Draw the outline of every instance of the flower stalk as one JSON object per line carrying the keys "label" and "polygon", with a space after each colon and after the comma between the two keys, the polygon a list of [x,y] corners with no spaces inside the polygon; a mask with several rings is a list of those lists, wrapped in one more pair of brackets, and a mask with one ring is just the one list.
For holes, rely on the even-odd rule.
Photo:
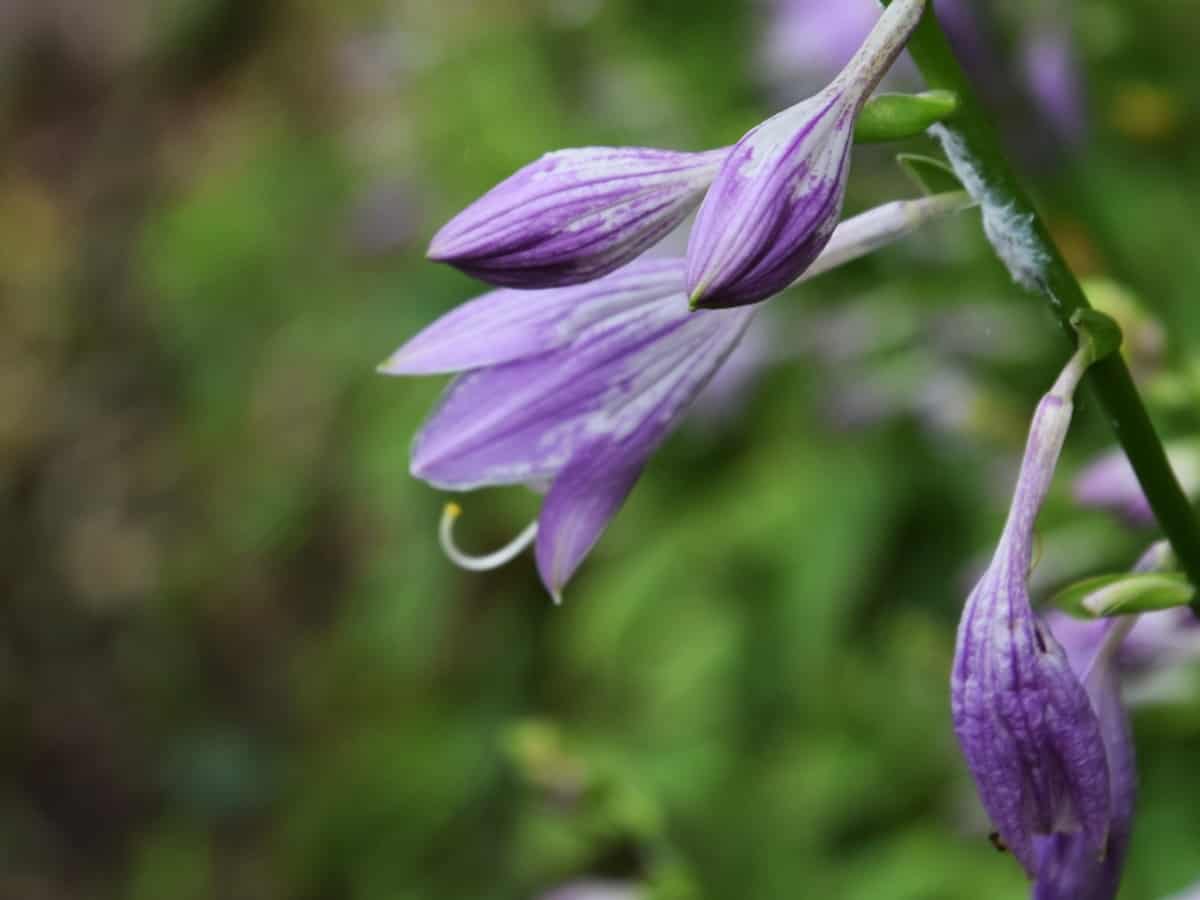
{"label": "flower stalk", "polygon": [[[1006,157],[997,134],[933,14],[927,11],[911,38],[907,47],[931,90],[951,91],[959,100],[956,114],[933,129],[963,182],[981,204],[987,235],[1018,283],[1046,298],[1071,342],[1077,337],[1071,318],[1091,306]],[[1087,378],[1131,464],[1153,512],[1193,584],[1200,585],[1200,524],[1169,464],[1162,444],[1121,355],[1111,354],[1091,367]],[[1200,613],[1200,601],[1192,607]],[[887,7],[893,0],[880,0]]]}

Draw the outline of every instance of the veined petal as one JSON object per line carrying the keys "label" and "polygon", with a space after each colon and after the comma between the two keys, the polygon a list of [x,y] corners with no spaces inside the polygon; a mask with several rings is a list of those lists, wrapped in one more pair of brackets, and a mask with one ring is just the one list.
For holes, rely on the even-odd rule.
{"label": "veined petal", "polygon": [[460,491],[488,485],[542,482],[553,477],[572,455],[574,448],[592,434],[636,428],[637,401],[671,383],[694,364],[714,325],[740,333],[742,317],[714,319],[689,314],[685,296],[680,292],[602,319],[581,330],[574,340],[540,356],[473,371],[455,380],[412,444],[412,474],[439,487]]}
{"label": "veined petal", "polygon": [[837,86],[781,113],[752,129],[731,151],[701,206],[688,246],[687,290],[694,303],[711,307],[741,305],[756,302],[784,289],[814,261],[829,239],[840,215],[845,190],[855,107],[841,86]]}
{"label": "veined petal", "polygon": [[587,326],[608,317],[682,292],[684,264],[681,259],[648,259],[637,261],[601,279],[582,285],[537,291],[493,290],[448,312],[402,346],[380,369],[383,373],[398,375],[440,374],[491,366],[543,354],[572,340]]}
{"label": "veined petal", "polygon": [[674,330],[665,334],[628,361],[603,404],[585,424],[586,438],[580,442],[552,485],[540,514],[536,556],[543,581],[556,599],[631,490],[647,459],[667,436],[740,339],[754,314],[750,311],[714,311],[688,314]]}
{"label": "veined petal", "polygon": [[926,0],[893,0],[846,68],[825,90],[756,126],[737,143],[724,162],[701,206],[688,246],[687,289],[693,305],[715,308],[752,304],[783,290],[813,262],[829,240],[841,212],[848,174],[854,123],[861,106],[894,61],[920,19]]}
{"label": "veined petal", "polygon": [[552,152],[515,173],[454,218],[435,235],[428,254],[431,259],[447,262],[474,276],[500,286],[528,289],[573,285],[598,278],[626,264],[667,235],[695,209],[726,152],[691,153],[638,148],[583,148]]}

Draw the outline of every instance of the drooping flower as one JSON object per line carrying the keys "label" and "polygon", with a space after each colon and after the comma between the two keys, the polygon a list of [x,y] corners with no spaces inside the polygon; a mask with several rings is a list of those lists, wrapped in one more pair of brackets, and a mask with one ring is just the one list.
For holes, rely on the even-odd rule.
{"label": "drooping flower", "polygon": [[[1102,509],[1118,514],[1129,526],[1148,527],[1154,524],[1155,519],[1135,473],[1122,449],[1117,448],[1104,454],[1086,466],[1075,479],[1073,486],[1074,498],[1079,505],[1090,508]],[[1169,443],[1166,448],[1168,459],[1186,495],[1195,499],[1200,493],[1200,445],[1189,441]]]}
{"label": "drooping flower", "polygon": [[625,265],[671,232],[697,207],[727,151],[721,149],[700,154],[641,148],[600,148],[566,149],[549,153],[510,176],[451,220],[434,237],[427,252],[430,259],[450,263],[465,272],[495,285],[517,288],[534,289],[573,285],[599,278]]}
{"label": "drooping flower", "polygon": [[1073,393],[1088,364],[1088,348],[1078,352],[1036,410],[1009,515],[992,561],[966,602],[959,629],[951,681],[952,708],[955,731],[984,806],[1001,839],[1035,880],[1059,853],[1046,850],[1046,841],[1069,835],[1072,849],[1098,860],[1104,853],[1115,821],[1105,729],[1087,689],[1072,669],[1061,645],[1030,608],[1027,580],[1032,557],[1034,523],[1049,486],[1071,419]]}
{"label": "drooping flower", "polygon": [[825,90],[754,127],[729,152],[703,201],[688,246],[687,291],[694,305],[712,308],[739,306],[759,301],[784,289],[812,264],[831,237],[840,215],[849,172],[849,158],[856,116],[904,46],[924,11],[925,0],[894,0],[853,58]]}
{"label": "drooping flower", "polygon": [[[453,559],[468,568],[485,569],[504,563],[535,540],[538,568],[546,586],[556,598],[627,496],[650,455],[678,423],[693,400],[738,343],[756,308],[691,312],[684,292],[685,260],[645,258],[590,284],[533,292],[496,290],[453,310],[405,344],[380,369],[390,375],[419,375],[460,372],[413,442],[411,465],[413,475],[443,489],[463,491],[490,485],[521,484],[548,491],[537,521],[507,548],[486,558],[470,558],[454,549],[450,533],[455,507],[444,520],[443,541]],[[969,202],[962,193],[887,204],[848,221],[810,272],[812,276],[900,237],[934,217],[964,208]]]}

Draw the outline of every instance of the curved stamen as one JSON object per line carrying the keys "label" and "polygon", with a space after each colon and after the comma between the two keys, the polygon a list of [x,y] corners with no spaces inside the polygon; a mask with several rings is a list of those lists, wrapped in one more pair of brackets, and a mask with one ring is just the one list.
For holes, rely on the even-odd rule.
{"label": "curved stamen", "polygon": [[461,507],[456,503],[446,503],[439,525],[439,542],[446,556],[456,565],[468,571],[480,572],[493,570],[507,564],[532,544],[537,535],[537,524],[536,520],[528,526],[511,542],[495,552],[485,555],[475,556],[464,553],[455,542],[453,534],[454,523],[462,513]]}

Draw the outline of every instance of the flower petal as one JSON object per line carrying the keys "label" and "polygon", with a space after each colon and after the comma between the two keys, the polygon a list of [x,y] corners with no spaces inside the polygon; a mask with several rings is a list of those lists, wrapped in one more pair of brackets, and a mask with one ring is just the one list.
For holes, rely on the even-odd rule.
{"label": "flower petal", "polygon": [[403,345],[379,370],[388,374],[401,375],[439,374],[481,368],[539,355],[571,341],[586,327],[607,317],[683,291],[683,261],[679,259],[648,259],[637,261],[604,278],[583,285],[537,291],[495,290],[451,310]]}
{"label": "flower petal", "polygon": [[428,254],[431,259],[447,262],[474,276],[500,286],[528,289],[573,285],[598,278],[628,263],[679,225],[699,203],[726,151],[691,153],[638,148],[582,148],[553,152],[518,171],[459,214],[435,235]]}
{"label": "flower petal", "polygon": [[[418,434],[412,449],[412,474],[439,487],[460,491],[488,485],[541,482],[554,476],[573,454],[573,448],[594,434],[629,433],[637,429],[642,408],[705,363],[704,348],[718,335],[728,335],[731,348],[745,324],[746,315],[690,314],[682,292],[609,316],[583,329],[575,340],[541,356],[469,372],[452,383],[440,404]],[[720,360],[708,363],[715,369]]]}
{"label": "flower petal", "polygon": [[688,247],[687,290],[694,303],[708,307],[734,306],[757,302],[785,288],[816,258],[829,239],[840,215],[847,177],[855,107],[853,99],[837,86],[770,118],[746,134],[727,157],[699,211]]}
{"label": "flower petal", "polygon": [[664,336],[629,366],[615,394],[586,424],[587,438],[573,450],[571,457],[553,483],[540,514],[536,554],[543,581],[556,598],[593,546],[632,488],[647,459],[664,440],[737,343],[752,317],[750,312],[691,313],[673,333]]}

